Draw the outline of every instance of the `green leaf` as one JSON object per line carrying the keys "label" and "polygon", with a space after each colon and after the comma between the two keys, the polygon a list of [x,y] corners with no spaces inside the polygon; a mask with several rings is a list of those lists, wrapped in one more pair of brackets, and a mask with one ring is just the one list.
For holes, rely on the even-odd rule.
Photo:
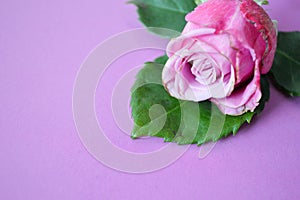
{"label": "green leaf", "polygon": [[261,82],[260,80],[261,85],[262,97],[260,101],[260,103],[257,108],[256,107],[255,113],[259,114],[264,110],[265,104],[265,103],[269,101],[270,97],[269,83],[267,77],[267,75],[261,75]]}
{"label": "green leaf", "polygon": [[269,4],[268,0],[254,0],[257,4],[262,5],[268,5]]}
{"label": "green leaf", "polygon": [[185,19],[185,15],[192,11],[196,6],[193,0],[132,0],[128,2],[135,4],[138,8],[138,12],[140,21],[147,27],[152,27],[168,29],[175,31],[178,34],[175,34],[167,30],[162,32],[162,29],[148,29],[151,31],[163,36],[172,37],[177,36],[183,29],[186,23]]}
{"label": "green leaf", "polygon": [[271,74],[276,86],[282,91],[286,94],[292,96],[300,96],[300,32],[279,32],[278,37],[278,44],[274,61],[271,70]]}
{"label": "green leaf", "polygon": [[199,103],[179,100],[170,96],[166,91],[162,85],[161,75],[163,66],[168,58],[165,55],[152,62],[145,63],[144,67],[138,74],[134,85],[131,90],[132,94],[131,102],[132,112],[132,116],[135,123],[132,133],[132,138],[147,136],[163,137],[166,142],[175,142],[179,144],[196,144],[200,145],[206,142],[215,141],[227,136],[232,133],[236,134],[240,127],[246,122],[250,123],[253,116],[263,110],[265,101],[269,98],[269,86],[266,78],[262,77],[261,84],[263,95],[260,105],[254,112],[248,112],[240,116],[231,116],[222,114],[215,105],[208,101],[201,102]]}
{"label": "green leaf", "polygon": [[194,0],[195,4],[198,5],[199,5],[207,1],[208,0]]}

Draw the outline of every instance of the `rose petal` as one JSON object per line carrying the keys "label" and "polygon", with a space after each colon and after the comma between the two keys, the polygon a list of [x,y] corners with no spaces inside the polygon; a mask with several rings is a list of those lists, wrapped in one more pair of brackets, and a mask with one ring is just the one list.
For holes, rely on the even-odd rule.
{"label": "rose petal", "polygon": [[178,58],[174,55],[168,60],[164,68],[162,73],[162,77],[163,83],[166,89],[170,94],[172,96],[178,99],[188,100],[193,101],[202,101],[211,98],[211,96],[209,90],[208,91],[206,87],[197,87],[197,92],[195,92],[193,87],[191,83],[193,78],[188,76],[192,76],[190,71],[189,71],[185,68],[184,67],[183,72],[179,72],[175,71],[175,68],[173,67],[174,63],[178,62]]}
{"label": "rose petal", "polygon": [[201,28],[203,29],[198,29],[182,35],[176,38],[170,40],[167,47],[166,52],[169,58],[180,50],[183,49],[188,49],[194,44],[196,40],[194,38],[198,36],[209,34],[211,34],[215,32],[215,29],[209,28]]}
{"label": "rose petal", "polygon": [[[204,36],[215,31],[212,29],[206,29],[202,30],[192,31],[188,34],[172,40],[168,45],[168,49],[170,57],[164,68],[162,79],[165,87],[173,97],[185,100],[198,101],[206,100],[213,97],[216,98],[223,98],[229,95],[234,90],[235,76],[235,71],[230,60],[206,41],[204,42],[198,39],[199,36]],[[191,73],[190,69],[185,66],[186,62],[202,59],[203,56],[209,57],[211,61],[215,63],[214,65],[219,67],[219,70],[222,74],[221,78],[213,83],[209,82],[206,84],[201,84],[195,80],[195,76]],[[223,42],[228,45],[230,44],[228,35],[224,35]],[[193,92],[193,97],[190,96]],[[215,39],[214,35],[211,36]],[[232,51],[236,51],[233,48]]]}
{"label": "rose petal", "polygon": [[236,56],[236,63],[235,67],[236,75],[236,80],[235,85],[238,86],[239,84],[244,82],[248,80],[253,74],[254,65],[255,65],[253,58],[249,50],[244,48],[241,48],[238,52]]}
{"label": "rose petal", "polygon": [[232,19],[232,16],[236,13],[239,8],[239,1],[234,0],[230,1],[211,0],[199,5],[195,10],[187,15],[186,18],[187,21],[200,26],[201,27],[205,27],[214,28],[218,31],[220,30],[224,30],[228,23],[230,24]]}
{"label": "rose petal", "polygon": [[248,111],[254,111],[254,110],[258,105],[262,95],[261,93],[260,86],[260,78],[259,61],[257,61],[255,67],[255,71],[254,76],[251,82],[247,85],[240,89],[235,91],[229,96],[221,99],[213,98],[210,100],[215,103],[218,107],[224,114],[235,115],[240,115]]}
{"label": "rose petal", "polygon": [[260,32],[265,41],[267,45],[266,49],[265,54],[262,59],[263,63],[263,65],[261,69],[261,73],[265,74],[269,71],[272,65],[276,49],[277,41],[276,30],[272,21],[268,15],[263,8],[251,0],[246,0],[241,2],[241,11],[246,20],[247,20],[252,23],[254,23],[254,27]]}

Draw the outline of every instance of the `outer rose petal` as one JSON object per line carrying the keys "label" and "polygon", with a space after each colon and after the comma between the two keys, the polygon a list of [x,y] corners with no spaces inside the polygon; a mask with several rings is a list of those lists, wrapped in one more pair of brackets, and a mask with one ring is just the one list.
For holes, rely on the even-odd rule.
{"label": "outer rose petal", "polygon": [[261,33],[267,44],[267,48],[265,52],[265,54],[262,59],[263,65],[261,69],[261,73],[263,74],[267,73],[270,69],[272,65],[276,49],[277,43],[277,41],[276,30],[272,21],[268,15],[264,10],[262,7],[257,4],[252,0],[243,0],[241,4],[241,11],[246,19],[247,20],[253,23],[255,23],[255,28]]}
{"label": "outer rose petal", "polygon": [[172,39],[171,40],[168,44],[166,54],[167,52],[168,57],[170,57],[179,51],[184,48],[189,48],[194,44],[195,40],[190,39],[196,37],[194,36],[199,36],[208,34],[212,34],[215,33],[215,29],[209,28],[200,28],[202,29],[197,29],[181,35],[180,37]]}
{"label": "outer rose petal", "polygon": [[262,95],[260,87],[260,78],[259,61],[257,61],[255,67],[255,71],[254,76],[251,82],[246,86],[236,91],[235,91],[229,96],[225,98],[220,99],[212,98],[211,101],[215,103],[218,107],[224,114],[235,115],[240,115],[250,110],[251,111],[253,112],[254,110],[258,105]]}
{"label": "outer rose petal", "polygon": [[239,17],[233,17],[235,14],[239,9],[240,2],[237,0],[210,0],[198,6],[193,12],[192,12],[187,15],[186,18],[187,21],[196,24],[201,27],[205,27],[214,28],[218,31],[221,30],[226,30],[226,26],[227,27],[235,20],[243,20],[243,18]]}

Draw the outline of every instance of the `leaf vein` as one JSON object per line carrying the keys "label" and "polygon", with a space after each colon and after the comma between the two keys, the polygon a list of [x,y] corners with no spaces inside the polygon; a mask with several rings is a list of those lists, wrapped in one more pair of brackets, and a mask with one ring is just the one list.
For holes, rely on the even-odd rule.
{"label": "leaf vein", "polygon": [[281,54],[283,56],[292,61],[298,65],[300,65],[300,62],[296,60],[292,57],[283,51],[282,51],[278,49],[277,48],[277,53]]}

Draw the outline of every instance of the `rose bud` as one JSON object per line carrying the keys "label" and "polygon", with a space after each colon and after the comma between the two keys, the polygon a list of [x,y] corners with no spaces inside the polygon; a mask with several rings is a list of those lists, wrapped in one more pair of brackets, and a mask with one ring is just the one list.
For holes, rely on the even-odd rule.
{"label": "rose bud", "polygon": [[261,6],[257,4],[252,0],[208,0],[186,16],[187,23],[183,31],[179,37],[171,40],[167,47],[167,54],[169,58],[163,69],[162,78],[164,86],[171,96],[180,99],[198,102],[199,101],[209,100],[217,105],[220,110],[225,114],[234,115],[240,115],[248,111],[253,111],[258,105],[262,95],[260,85],[260,80],[261,74],[266,74],[271,68],[276,48],[276,30],[270,18]]}

